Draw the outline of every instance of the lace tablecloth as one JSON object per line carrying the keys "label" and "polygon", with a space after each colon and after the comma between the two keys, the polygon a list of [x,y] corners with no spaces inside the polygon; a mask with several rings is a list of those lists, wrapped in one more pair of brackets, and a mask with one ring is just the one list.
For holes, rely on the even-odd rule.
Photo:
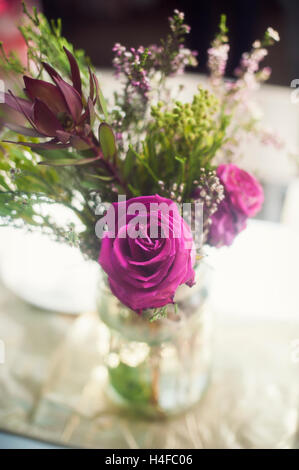
{"label": "lace tablecloth", "polygon": [[186,414],[170,420],[155,422],[137,420],[118,410],[105,394],[106,372],[102,359],[107,347],[107,329],[93,312],[74,317],[40,310],[25,304],[1,286],[0,291],[0,309],[1,315],[0,338],[5,346],[5,361],[0,366],[0,428],[54,442],[77,447],[112,448],[287,448],[296,446],[299,404],[299,355],[297,350],[299,342],[299,323],[278,319],[223,319],[215,317],[214,358],[211,384],[201,402]]}

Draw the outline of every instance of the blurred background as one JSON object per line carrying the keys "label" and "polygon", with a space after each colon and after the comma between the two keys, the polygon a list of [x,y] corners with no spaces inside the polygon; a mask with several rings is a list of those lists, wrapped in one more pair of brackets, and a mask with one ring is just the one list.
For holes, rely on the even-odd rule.
{"label": "blurred background", "polygon": [[[229,27],[229,34],[232,40],[230,59],[228,65],[228,75],[230,75],[238,63],[241,53],[249,49],[254,40],[261,37],[269,25],[280,32],[281,42],[271,50],[267,63],[273,70],[270,83],[288,86],[293,78],[299,76],[298,44],[299,40],[299,3],[295,0],[228,0],[212,0],[208,2],[203,0],[59,0],[27,0],[27,4],[39,5],[48,18],[62,18],[64,35],[78,48],[83,48],[90,57],[95,66],[107,68],[111,66],[113,44],[117,42],[133,47],[155,43],[167,34],[167,18],[176,7],[186,13],[186,22],[191,25],[192,29],[188,39],[188,46],[199,51],[199,66],[194,72],[206,72],[207,55],[206,51],[216,31],[221,13],[226,13]],[[22,48],[22,41],[15,31],[17,25],[16,18],[21,9],[21,0],[0,0],[0,36],[6,48]]]}
{"label": "blurred background", "polygon": [[267,62],[274,69],[269,83],[289,86],[291,78],[299,76],[298,44],[299,40],[299,2],[295,0],[210,0],[84,0],[43,0],[41,4],[48,18],[62,17],[65,35],[77,46],[85,49],[95,65],[99,67],[110,67],[112,58],[111,49],[116,41],[131,47],[156,43],[167,34],[167,23],[166,19],[176,7],[186,13],[186,22],[192,26],[188,47],[199,51],[199,67],[195,72],[205,72],[207,59],[206,51],[216,31],[221,13],[226,13],[228,18],[229,35],[233,40],[228,70],[229,75],[238,64],[241,53],[249,49],[254,40],[263,36],[264,32],[269,25],[280,32],[281,42],[273,49]]}

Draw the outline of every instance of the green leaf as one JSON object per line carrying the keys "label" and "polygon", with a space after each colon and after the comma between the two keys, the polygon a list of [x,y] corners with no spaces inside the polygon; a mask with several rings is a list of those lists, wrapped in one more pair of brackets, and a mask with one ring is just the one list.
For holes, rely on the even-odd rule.
{"label": "green leaf", "polygon": [[113,176],[103,175],[95,174],[97,175],[93,174],[87,174],[86,176],[97,179],[104,181],[112,181],[116,178]]}
{"label": "green leaf", "polygon": [[175,156],[175,160],[179,162],[180,166],[180,182],[184,182],[185,170],[186,159],[178,156]]}
{"label": "green leaf", "polygon": [[123,174],[125,181],[129,177],[131,176],[134,165],[136,161],[135,153],[134,152],[131,146],[130,146],[125,158],[124,163],[123,170]]}
{"label": "green leaf", "polygon": [[98,81],[97,77],[94,73],[92,74],[96,88],[96,94],[98,99],[99,105],[101,111],[104,115],[106,120],[108,121],[109,116],[108,115],[107,107],[105,99],[101,90],[101,88]]}
{"label": "green leaf", "polygon": [[159,180],[159,179],[155,174],[152,169],[149,165],[147,161],[138,154],[136,152],[135,154],[141,164],[146,169],[148,173],[157,184]]}
{"label": "green leaf", "polygon": [[6,182],[5,181],[4,177],[1,174],[0,177],[0,187],[1,187],[9,191],[10,189]]}
{"label": "green leaf", "polygon": [[141,192],[137,189],[135,188],[130,184],[128,184],[128,187],[134,197],[136,197],[141,196]]}
{"label": "green leaf", "polygon": [[75,152],[71,152],[67,149],[59,149],[59,151],[56,149],[51,149],[37,148],[33,150],[35,151],[34,152],[47,160],[57,160],[57,161],[61,159],[69,159],[73,157],[76,158],[82,158],[79,154]]}
{"label": "green leaf", "polygon": [[79,159],[62,159],[55,161],[55,160],[39,162],[39,165],[56,166],[71,166],[84,165],[95,162],[95,161],[99,160],[99,157],[93,158],[95,157],[91,158]]}
{"label": "green leaf", "polygon": [[107,123],[103,122],[99,127],[99,139],[103,153],[105,158],[110,160],[114,158],[116,154],[117,150],[115,141],[115,137],[113,132],[111,128]]}
{"label": "green leaf", "polygon": [[226,34],[228,31],[228,29],[226,23],[227,18],[225,14],[221,14],[220,20],[219,29],[222,34]]}

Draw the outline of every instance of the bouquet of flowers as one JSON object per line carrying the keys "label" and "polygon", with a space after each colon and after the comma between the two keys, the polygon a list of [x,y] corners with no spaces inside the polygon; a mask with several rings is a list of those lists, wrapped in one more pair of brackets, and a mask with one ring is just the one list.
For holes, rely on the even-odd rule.
{"label": "bouquet of flowers", "polygon": [[[191,29],[184,22],[184,14],[176,10],[169,20],[169,35],[157,45],[129,49],[115,43],[113,65],[120,84],[112,102],[107,103],[93,67],[83,51],[77,50],[61,35],[61,21],[49,23],[43,15],[28,11],[24,4],[25,24],[19,28],[28,46],[27,66],[23,66],[14,55],[6,56],[3,50],[0,60],[2,72],[13,89],[3,93],[1,106],[2,140],[0,148],[0,224],[40,230],[57,240],[78,246],[87,257],[98,262],[107,274],[109,286],[120,302],[141,315],[148,309],[158,309],[160,316],[166,312],[165,307],[173,302],[179,285],[194,285],[194,269],[201,259],[200,251],[205,244],[217,247],[231,244],[238,233],[246,227],[246,221],[260,210],[263,202],[263,189],[255,177],[237,166],[238,144],[246,133],[263,140],[265,136],[252,110],[251,92],[271,74],[268,67],[260,68],[260,63],[267,54],[267,48],[280,38],[272,28],[268,28],[262,41],[255,41],[250,52],[243,54],[234,80],[224,79],[229,47],[225,16],[221,17],[219,31],[208,52],[209,88],[199,87],[191,102],[182,102],[179,95],[173,96],[169,77],[183,73],[186,67],[197,67],[197,53],[186,48],[183,41]],[[54,204],[63,205],[74,214],[77,222],[66,226],[59,223],[47,208]],[[182,215],[182,205],[187,206],[188,215]]]}
{"label": "bouquet of flowers", "polygon": [[[260,64],[267,54],[267,48],[280,38],[272,28],[268,28],[262,41],[254,41],[251,51],[243,54],[234,80],[224,79],[229,47],[225,16],[221,17],[219,30],[208,51],[208,87],[200,86],[190,102],[183,101],[180,95],[183,89],[173,90],[171,76],[184,73],[186,67],[196,67],[198,54],[185,47],[184,41],[191,28],[184,23],[184,14],[176,10],[169,20],[169,34],[157,45],[129,49],[117,43],[113,49],[113,64],[119,85],[112,101],[105,101],[105,93],[93,67],[83,51],[75,49],[62,35],[60,21],[49,23],[43,15],[28,11],[24,4],[24,23],[20,28],[28,53],[26,66],[13,54],[7,56],[1,48],[0,64],[6,87],[1,96],[0,195],[0,224],[39,230],[56,240],[78,247],[86,257],[99,263],[106,274],[106,284],[101,296],[100,315],[110,328],[111,338],[107,361],[110,383],[121,399],[147,413],[177,412],[198,401],[208,381],[209,357],[202,299],[206,296],[204,285],[197,276],[206,245],[218,247],[231,244],[239,232],[245,229],[247,220],[259,211],[263,202],[263,189],[255,177],[240,168],[240,144],[247,135],[279,146],[276,138],[264,131],[258,119],[252,93],[271,74],[268,67],[261,68]],[[55,215],[58,205],[63,206],[70,216],[69,222],[61,223]]]}

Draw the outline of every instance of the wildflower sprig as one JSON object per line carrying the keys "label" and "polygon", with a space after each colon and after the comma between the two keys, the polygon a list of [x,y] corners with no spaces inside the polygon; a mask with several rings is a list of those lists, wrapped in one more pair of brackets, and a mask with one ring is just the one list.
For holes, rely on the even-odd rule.
{"label": "wildflower sprig", "polygon": [[169,18],[170,32],[166,38],[161,40],[161,45],[152,45],[147,48],[141,46],[137,48],[127,48],[118,43],[116,43],[113,49],[114,55],[113,63],[115,70],[116,76],[123,80],[123,91],[115,94],[116,105],[122,109],[125,115],[119,129],[121,131],[128,130],[132,123],[136,125],[139,121],[144,119],[147,113],[151,96],[151,91],[155,92],[157,87],[155,78],[159,74],[158,87],[158,95],[167,77],[184,72],[186,66],[196,66],[197,62],[196,57],[197,53],[191,51],[184,46],[185,37],[190,31],[190,27],[184,23],[184,14],[175,9],[173,16]]}
{"label": "wildflower sprig", "polygon": [[196,57],[198,52],[194,51],[193,52],[186,48],[184,46],[186,35],[190,33],[190,26],[184,23],[184,13],[174,10],[173,16],[169,17],[170,34],[167,36],[166,40],[161,40],[161,46],[157,48],[153,47],[152,49],[155,56],[156,64],[161,72],[165,77],[179,73],[183,73],[186,66],[196,66],[197,62]]}
{"label": "wildflower sprig", "polygon": [[219,30],[211,44],[211,48],[208,51],[208,66],[210,73],[209,78],[213,91],[220,101],[221,107],[225,113],[232,116],[231,123],[227,130],[227,139],[221,150],[219,157],[221,158],[236,159],[240,157],[240,153],[239,146],[246,136],[253,136],[257,137],[264,143],[265,132],[260,125],[261,112],[252,94],[259,88],[260,84],[268,80],[271,74],[271,69],[267,66],[261,68],[261,64],[268,54],[268,47],[279,41],[279,34],[271,27],[267,29],[262,40],[257,40],[253,42],[251,50],[242,54],[239,65],[234,71],[235,79],[228,79],[225,77],[226,67],[229,55],[228,30],[226,24],[226,17],[222,14],[219,26]]}
{"label": "wildflower sprig", "polygon": [[219,30],[212,42],[211,46],[208,50],[208,67],[210,71],[210,80],[213,88],[217,88],[221,82],[223,77],[225,73],[228,57],[229,50],[230,48],[228,42],[228,29],[226,25],[226,15],[221,15]]}

